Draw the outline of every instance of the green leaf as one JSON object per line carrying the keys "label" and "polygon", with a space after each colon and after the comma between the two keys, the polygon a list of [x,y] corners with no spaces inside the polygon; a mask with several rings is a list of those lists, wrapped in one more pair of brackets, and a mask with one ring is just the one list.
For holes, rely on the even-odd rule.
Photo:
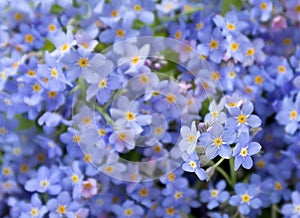
{"label": "green leaf", "polygon": [[18,129],[19,131],[29,129],[34,127],[35,126],[35,122],[24,118],[20,115],[18,115],[20,114],[16,115],[17,120],[18,118],[19,124],[17,131]]}
{"label": "green leaf", "polygon": [[136,19],[136,21],[135,19],[132,25],[132,28],[136,29],[140,29],[144,26],[146,25],[141,21]]}
{"label": "green leaf", "polygon": [[54,45],[49,39],[45,39],[44,47],[43,45],[42,51],[46,51],[46,50],[50,52],[53,52],[51,51],[55,50],[55,46]]}
{"label": "green leaf", "polygon": [[51,13],[54,14],[58,15],[59,14],[63,11],[64,8],[57,4],[53,4],[50,10]]}
{"label": "green leaf", "polygon": [[226,12],[231,10],[232,6],[234,6],[237,10],[241,10],[242,6],[243,5],[242,0],[223,0],[222,5],[222,14],[224,15]]}
{"label": "green leaf", "polygon": [[56,4],[53,4],[50,10],[51,13],[54,14],[58,15],[59,14],[63,11],[63,9],[60,5]]}

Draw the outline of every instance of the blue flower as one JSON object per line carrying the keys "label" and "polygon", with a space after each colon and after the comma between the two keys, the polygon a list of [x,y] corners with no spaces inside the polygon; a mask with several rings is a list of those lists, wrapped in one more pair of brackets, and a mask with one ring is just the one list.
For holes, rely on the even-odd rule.
{"label": "blue flower", "polygon": [[[226,115],[224,111],[223,111],[225,103],[225,99],[223,97],[219,102],[217,105],[215,100],[214,100],[210,103],[209,108],[208,107],[210,114],[209,112],[206,116],[205,114],[204,121],[207,122],[212,122],[212,123],[216,122],[221,124],[225,123],[226,117]],[[213,72],[216,73],[218,72]]]}
{"label": "blue flower", "polygon": [[58,218],[64,216],[68,218],[72,218],[75,216],[74,213],[75,209],[79,209],[79,206],[76,207],[76,206],[75,202],[72,202],[72,200],[69,194],[69,193],[64,191],[64,192],[59,193],[59,195],[55,198],[57,199],[52,199],[48,200],[47,204],[47,208],[48,208],[50,212],[49,217],[54,218]]}
{"label": "blue flower", "polygon": [[223,126],[217,123],[212,126],[210,131],[208,133],[204,133],[202,134],[202,138],[200,138],[200,142],[202,142],[202,144],[206,145],[206,154],[207,158],[212,159],[213,159],[218,155],[222,157],[223,158],[229,159],[230,158],[232,154],[232,150],[230,146],[230,144],[234,143],[236,138],[236,134],[235,134],[234,130],[224,130]]}
{"label": "blue flower", "polygon": [[20,206],[22,211],[20,217],[23,218],[31,218],[33,217],[40,218],[44,217],[48,210],[46,206],[42,205],[41,199],[39,198],[37,193],[36,193],[32,195],[30,203],[25,203],[21,205]]}
{"label": "blue flower", "polygon": [[134,217],[139,218],[137,217],[142,217],[142,216],[144,213],[143,207],[136,205],[133,201],[127,200],[121,205],[112,205],[113,213],[117,215],[117,217],[123,218]]}
{"label": "blue flower", "polygon": [[262,204],[261,200],[257,197],[258,193],[258,190],[256,186],[247,184],[240,183],[236,183],[238,184],[235,184],[234,188],[236,195],[232,196],[229,200],[229,204],[233,206],[238,206],[239,208],[240,213],[244,215],[248,215],[250,213],[251,209],[258,209],[260,208]]}
{"label": "blue flower", "polygon": [[294,191],[291,196],[292,198],[292,203],[284,204],[281,209],[282,214],[286,216],[284,217],[288,217],[295,218],[300,216],[300,195],[299,191]]}
{"label": "blue flower", "polygon": [[52,195],[54,195],[58,194],[61,190],[61,185],[59,184],[61,177],[61,171],[57,169],[54,168],[50,170],[45,166],[40,166],[37,172],[36,178],[33,178],[27,181],[24,186],[26,191],[32,192],[36,191],[42,193],[48,193]]}
{"label": "blue flower", "polygon": [[129,9],[129,11],[125,13],[124,19],[132,19],[132,20],[137,18],[143,22],[147,24],[150,24],[154,22],[154,16],[153,11],[155,7],[155,6],[154,2],[149,1],[145,0],[130,0]]}
{"label": "blue flower", "polygon": [[299,127],[300,115],[300,94],[298,94],[294,103],[291,98],[285,97],[282,102],[281,107],[281,108],[279,111],[276,116],[276,121],[277,119],[278,123],[285,126],[285,131],[290,134],[294,134]]}
{"label": "blue flower", "polygon": [[273,7],[272,1],[268,0],[250,0],[250,3],[254,5],[254,6],[251,10],[251,16],[258,18],[263,22],[268,21],[271,15]]}
{"label": "blue flower", "polygon": [[185,21],[184,20],[180,18],[178,22],[179,23],[174,22],[170,22],[168,26],[169,34],[170,32],[170,37],[175,39],[178,40],[183,40],[188,36],[189,32],[189,31],[186,27]]}
{"label": "blue flower", "polygon": [[220,63],[225,53],[226,47],[223,35],[222,35],[220,30],[219,28],[215,28],[210,36],[210,37],[199,35],[198,37],[201,42],[201,44],[197,46],[197,50],[203,55],[205,56],[209,56],[209,57],[212,61],[216,63]]}
{"label": "blue flower", "polygon": [[253,161],[251,157],[253,155],[257,153],[261,150],[261,146],[259,143],[255,142],[250,142],[250,137],[248,133],[243,132],[239,134],[238,141],[233,151],[233,155],[235,158],[235,164],[234,169],[236,170],[242,165],[244,168],[249,169],[253,166]]}
{"label": "blue flower", "polygon": [[193,122],[190,128],[186,126],[182,126],[180,130],[180,133],[182,138],[178,145],[180,150],[183,152],[186,152],[187,155],[191,155],[195,150],[198,139],[200,135],[200,133],[196,128],[195,122]]}
{"label": "blue flower", "polygon": [[229,114],[232,116],[226,122],[226,128],[231,129],[238,129],[239,132],[247,132],[249,131],[249,127],[254,128],[258,127],[261,125],[261,121],[259,117],[255,115],[251,115],[251,112],[252,114],[254,108],[252,103],[248,101],[247,101],[242,104],[241,109],[238,107],[233,107],[228,109]]}
{"label": "blue flower", "polygon": [[213,20],[217,27],[221,28],[222,30],[222,34],[226,36],[227,36],[233,33],[242,31],[243,30],[247,27],[247,23],[246,23],[240,19],[239,20],[238,13],[236,10],[233,10],[227,13],[226,14],[224,18],[220,15],[216,15],[213,19]]}
{"label": "blue flower", "polygon": [[215,189],[211,183],[209,183],[209,187],[208,190],[202,190],[200,194],[200,198],[201,202],[207,203],[207,207],[210,211],[211,210],[219,206],[219,205],[229,199],[229,192],[224,190],[226,186],[226,182],[224,180],[220,180],[216,185],[216,187]]}
{"label": "blue flower", "polygon": [[198,155],[196,153],[192,153],[188,159],[183,163],[182,168],[184,171],[190,172],[194,172],[200,180],[202,180],[206,179],[206,174],[204,170],[200,167],[200,163]]}

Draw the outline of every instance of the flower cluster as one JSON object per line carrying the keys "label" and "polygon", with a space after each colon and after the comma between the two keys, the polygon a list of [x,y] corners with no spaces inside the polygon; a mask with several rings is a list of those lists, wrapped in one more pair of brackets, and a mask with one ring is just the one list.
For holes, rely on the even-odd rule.
{"label": "flower cluster", "polygon": [[281,1],[261,0],[250,0],[243,5],[242,1],[134,0],[123,1],[119,0],[70,0],[58,1],[20,0],[22,1],[0,1],[0,212],[0,217],[68,217],[73,218],[104,217],[276,217],[280,214],[285,217],[300,217],[300,211],[300,130],[300,43],[299,38],[300,4],[298,0]]}

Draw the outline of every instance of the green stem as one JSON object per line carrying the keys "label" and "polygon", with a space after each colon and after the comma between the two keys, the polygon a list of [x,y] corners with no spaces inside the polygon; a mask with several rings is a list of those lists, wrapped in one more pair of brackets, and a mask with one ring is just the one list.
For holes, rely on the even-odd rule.
{"label": "green stem", "polygon": [[231,180],[229,176],[222,168],[218,167],[216,167],[216,169],[219,173],[223,174],[222,175],[230,186],[233,187],[232,181]]}
{"label": "green stem", "polygon": [[232,156],[229,161],[230,167],[230,174],[233,186],[235,183],[236,185],[236,174],[234,168],[234,160]]}
{"label": "green stem", "polygon": [[213,165],[214,168],[217,168],[224,160],[224,158],[221,158],[218,162]]}

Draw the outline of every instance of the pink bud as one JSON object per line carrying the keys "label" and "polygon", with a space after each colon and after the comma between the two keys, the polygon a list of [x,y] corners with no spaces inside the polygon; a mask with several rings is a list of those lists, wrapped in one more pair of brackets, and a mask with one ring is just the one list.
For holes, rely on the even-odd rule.
{"label": "pink bud", "polygon": [[97,183],[95,179],[90,178],[87,180],[82,182],[82,184],[80,188],[80,191],[83,197],[86,198],[90,198],[95,195],[96,195],[98,190]]}
{"label": "pink bud", "polygon": [[283,16],[279,15],[280,16],[277,16],[273,18],[271,28],[276,31],[281,31],[279,30],[283,29],[287,28],[287,24],[286,20]]}

